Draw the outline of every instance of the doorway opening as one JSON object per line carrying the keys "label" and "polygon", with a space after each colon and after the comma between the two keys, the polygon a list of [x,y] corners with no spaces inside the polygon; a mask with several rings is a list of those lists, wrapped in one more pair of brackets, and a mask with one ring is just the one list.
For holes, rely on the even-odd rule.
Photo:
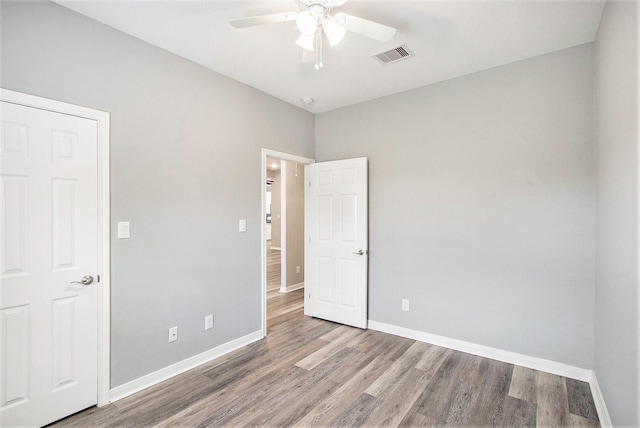
{"label": "doorway opening", "polygon": [[262,276],[262,318],[263,336],[267,336],[269,311],[267,311],[268,302],[272,301],[272,309],[279,311],[281,315],[296,308],[290,304],[294,294],[300,294],[304,283],[304,165],[311,164],[315,160],[281,152],[262,149],[262,232],[261,236]]}

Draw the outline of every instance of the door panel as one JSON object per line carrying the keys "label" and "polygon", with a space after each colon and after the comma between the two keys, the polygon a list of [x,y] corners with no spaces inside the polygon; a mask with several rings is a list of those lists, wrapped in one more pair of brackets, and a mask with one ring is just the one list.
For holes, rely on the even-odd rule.
{"label": "door panel", "polygon": [[94,120],[3,102],[0,111],[0,254],[0,371],[0,420],[3,425],[44,425],[95,404],[97,399],[97,281],[89,285],[74,283],[87,274],[96,278],[98,269],[97,124]]}
{"label": "door panel", "polygon": [[305,270],[307,274],[305,298],[305,314],[366,329],[367,321],[368,220],[367,215],[367,158],[352,159],[312,164],[305,167],[306,190],[305,195],[305,241],[306,249]]}

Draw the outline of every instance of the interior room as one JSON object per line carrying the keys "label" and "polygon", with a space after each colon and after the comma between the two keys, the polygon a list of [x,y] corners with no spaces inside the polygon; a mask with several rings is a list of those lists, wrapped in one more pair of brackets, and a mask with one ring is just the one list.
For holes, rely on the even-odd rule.
{"label": "interior room", "polygon": [[[236,366],[276,346],[309,346],[290,373],[330,367],[310,360],[321,344],[353,344],[346,353],[369,352],[388,357],[380,372],[411,357],[413,371],[424,356],[450,356],[499,372],[507,363],[509,380],[535,370],[544,386],[545,375],[567,378],[558,387],[565,396],[575,381],[583,382],[594,408],[592,419],[571,407],[560,425],[640,426],[640,233],[638,39],[639,8],[637,0],[498,1],[246,1],[0,1],[0,84],[2,99],[2,290],[0,308],[2,391],[0,421],[39,426],[89,407],[83,422],[105,427],[117,412],[131,412],[131,424],[152,425],[133,411],[165,402],[172,379],[182,379],[176,394],[205,386],[197,372],[233,382],[252,377]],[[74,204],[82,189],[53,170],[42,193],[14,164],[38,174],[45,170],[28,159],[36,148],[19,145],[31,136],[8,109],[18,105],[53,114],[60,111],[94,125],[87,134],[97,138],[96,175],[97,266],[85,272],[72,270],[76,259],[43,265],[41,270],[65,276],[65,290],[96,290],[98,302],[92,325],[50,340],[71,351],[87,328],[94,334],[90,401],[47,422],[12,415],[24,406],[26,416],[41,412],[26,408],[35,375],[25,361],[36,337],[29,330],[29,304],[13,302],[38,262],[37,251],[60,248],[81,254],[82,230],[55,247],[59,235],[24,231],[20,218],[33,219],[52,205],[50,195],[37,204],[28,199],[52,190],[67,205],[69,225],[83,214]],[[307,209],[285,237],[287,263],[280,262],[280,290],[267,290],[267,263],[277,227],[273,186],[284,176],[301,186],[287,201],[302,207],[310,184],[304,169],[350,159],[366,159],[366,245],[352,255],[366,263],[366,330],[308,316],[306,299],[318,274],[305,258]],[[342,410],[356,419],[335,419],[325,423],[408,425],[456,424],[442,415],[421,414],[417,404],[429,383],[424,384],[399,419],[362,420],[393,404],[393,394],[366,392]],[[336,369],[331,384],[308,382],[327,389],[314,410],[302,410],[290,419],[267,419],[268,409],[249,406],[237,424],[307,425],[339,388],[343,371]],[[81,154],[80,145],[56,123],[57,146],[42,153],[56,162]],[[66,376],[53,390],[71,390],[77,374],[55,351],[40,353]],[[52,305],[57,322],[73,325],[73,298],[63,297]],[[517,402],[532,416],[526,424],[543,425],[542,401]],[[272,333],[267,317],[269,296],[286,298]],[[303,34],[296,22],[305,13],[317,21],[312,33]],[[154,423],[181,423],[176,414],[154,413]],[[347,30],[343,40],[333,46],[331,24]],[[193,408],[193,425],[205,422],[204,407]],[[208,391],[208,400],[222,400],[223,386]],[[457,397],[477,397],[470,382],[469,390],[455,389]],[[263,355],[263,370],[278,362]],[[54,216],[53,224],[65,231],[66,223]],[[296,248],[286,238],[303,235]],[[504,419],[472,419],[491,425]],[[266,166],[281,161],[279,173]]]}

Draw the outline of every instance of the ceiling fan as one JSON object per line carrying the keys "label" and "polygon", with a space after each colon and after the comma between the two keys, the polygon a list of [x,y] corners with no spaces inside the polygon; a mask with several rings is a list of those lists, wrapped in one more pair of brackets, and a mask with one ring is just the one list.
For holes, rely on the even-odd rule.
{"label": "ceiling fan", "polygon": [[395,35],[396,29],[385,25],[343,13],[331,14],[334,7],[342,6],[348,0],[298,0],[300,12],[293,11],[243,18],[230,21],[230,24],[236,28],[243,28],[258,25],[291,21],[295,21],[300,34],[296,41],[297,45],[303,48],[303,62],[310,62],[315,57],[315,69],[322,68],[322,33],[326,36],[331,46],[334,46],[341,41],[347,31],[362,35],[381,42],[387,42]]}

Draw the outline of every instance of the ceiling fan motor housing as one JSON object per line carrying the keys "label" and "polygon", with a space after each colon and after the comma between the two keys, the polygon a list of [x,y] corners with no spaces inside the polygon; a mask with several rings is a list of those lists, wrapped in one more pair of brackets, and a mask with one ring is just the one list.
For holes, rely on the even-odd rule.
{"label": "ceiling fan motor housing", "polygon": [[299,31],[303,34],[309,35],[313,34],[326,16],[327,8],[321,4],[315,3],[305,7],[305,8],[298,16],[296,20],[296,24]]}

